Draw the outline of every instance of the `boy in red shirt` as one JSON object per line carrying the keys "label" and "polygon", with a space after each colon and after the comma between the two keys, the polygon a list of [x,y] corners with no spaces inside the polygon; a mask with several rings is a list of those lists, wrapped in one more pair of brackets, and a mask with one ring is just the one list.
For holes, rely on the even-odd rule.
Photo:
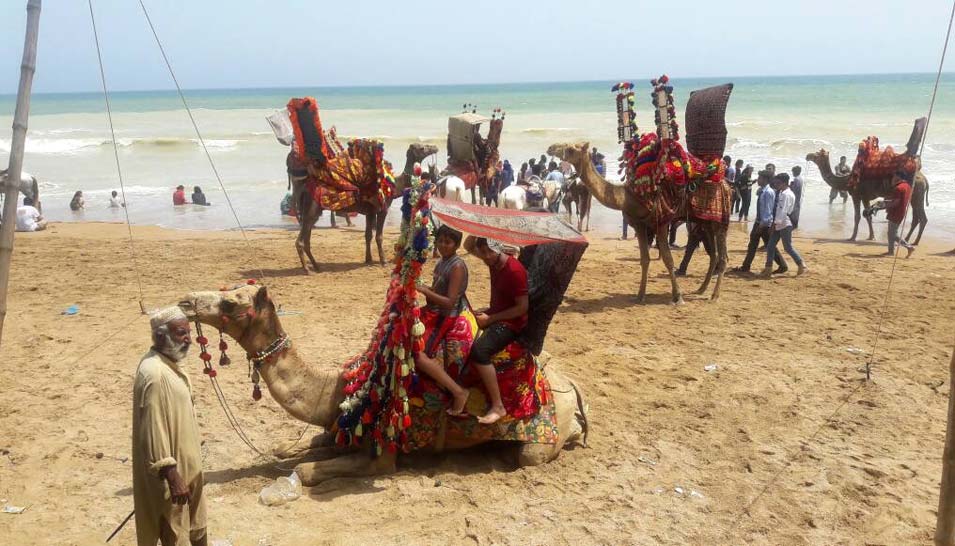
{"label": "boy in red shirt", "polygon": [[486,414],[477,420],[483,424],[492,424],[507,415],[502,400],[495,370],[491,362],[492,357],[516,339],[527,325],[528,299],[527,273],[523,265],[514,257],[504,253],[500,243],[482,238],[469,237],[464,246],[489,267],[491,282],[491,298],[490,307],[476,315],[477,324],[483,332],[471,347],[470,361],[474,364],[489,394],[491,405]]}
{"label": "boy in red shirt", "polygon": [[884,205],[886,209],[888,222],[888,256],[894,256],[896,242],[907,250],[906,258],[910,257],[915,248],[900,236],[899,229],[904,220],[912,195],[912,174],[900,171],[894,177],[895,186],[892,198],[884,201]]}

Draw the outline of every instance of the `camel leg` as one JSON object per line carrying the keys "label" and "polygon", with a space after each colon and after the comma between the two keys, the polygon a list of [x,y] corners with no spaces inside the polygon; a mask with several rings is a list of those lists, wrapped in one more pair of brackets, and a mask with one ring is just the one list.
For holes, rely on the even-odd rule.
{"label": "camel leg", "polygon": [[380,264],[384,266],[386,262],[385,259],[385,255],[383,249],[383,237],[382,233],[387,213],[387,209],[382,209],[376,213],[375,238]]}
{"label": "camel leg", "polygon": [[385,452],[380,457],[371,457],[365,449],[361,452],[350,454],[327,460],[299,464],[294,468],[304,486],[313,486],[330,479],[342,477],[367,477],[394,473],[396,469],[396,456]]}
{"label": "camel leg", "polygon": [[[872,217],[871,213],[867,218],[867,222],[869,230],[869,235],[867,240],[871,241],[875,239],[873,227]],[[871,206],[869,201],[865,200],[867,201],[863,201],[865,211],[866,210],[870,210]]]}
{"label": "camel leg", "polygon": [[335,447],[335,440],[334,435],[323,432],[313,436],[310,440],[302,442],[302,439],[296,440],[290,440],[281,444],[273,450],[273,455],[280,459],[286,459],[298,456],[307,451],[314,449]]}
{"label": "camel leg", "polygon": [[300,230],[295,242],[295,247],[303,270],[306,275],[310,273],[305,261],[304,242],[303,242],[306,235],[307,230],[304,224],[300,226]]}
{"label": "camel leg", "polygon": [[560,453],[565,446],[580,441],[585,435],[584,427],[587,409],[583,396],[578,386],[570,380],[557,373],[550,373],[545,369],[554,399],[556,418],[558,430],[558,441],[554,444],[524,444],[520,446],[518,453],[518,464],[523,467],[528,466],[536,466],[554,460]]}
{"label": "camel leg", "polygon": [[638,223],[634,228],[637,234],[641,269],[641,278],[637,298],[638,304],[643,304],[645,300],[646,287],[648,278],[648,270],[650,262],[648,241],[647,238],[646,227]]}
{"label": "camel leg", "polygon": [[[673,305],[680,305],[684,303],[681,290],[678,283],[674,270],[674,262],[670,246],[667,242],[667,238],[669,233],[669,224],[664,224],[657,227],[656,232],[657,246],[659,255],[667,269],[671,283],[672,301]],[[645,255],[648,262],[649,262],[648,250],[646,242],[645,228],[643,228],[644,238],[641,242],[641,253]],[[646,270],[644,270],[644,279],[646,279]]]}
{"label": "camel leg", "polygon": [[854,219],[854,224],[852,236],[850,237],[849,241],[855,241],[857,237],[858,229],[861,218],[861,199],[853,195]]}
{"label": "camel leg", "polygon": [[711,301],[717,301],[720,295],[721,284],[728,262],[727,231],[727,226],[719,226],[714,238],[716,245],[718,260],[716,270],[716,282],[713,293],[711,297]]}
{"label": "camel leg", "polygon": [[365,227],[365,264],[369,266],[372,262],[371,247],[371,243],[373,236],[373,231],[375,223],[375,217],[374,213],[369,213],[365,215],[366,222]]}
{"label": "camel leg", "polygon": [[714,273],[716,271],[718,259],[718,252],[714,235],[709,226],[701,226],[703,233],[703,237],[706,241],[705,248],[709,258],[709,265],[703,281],[696,292],[697,296],[705,294]]}

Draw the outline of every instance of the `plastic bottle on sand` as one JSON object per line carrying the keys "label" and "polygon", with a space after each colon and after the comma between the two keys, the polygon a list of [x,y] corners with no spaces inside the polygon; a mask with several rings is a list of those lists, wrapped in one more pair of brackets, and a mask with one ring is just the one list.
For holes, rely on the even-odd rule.
{"label": "plastic bottle on sand", "polygon": [[260,491],[259,499],[262,504],[269,506],[278,506],[294,500],[300,497],[302,492],[302,488],[301,483],[296,473],[292,472],[288,477],[280,477],[276,479],[274,483],[268,485]]}

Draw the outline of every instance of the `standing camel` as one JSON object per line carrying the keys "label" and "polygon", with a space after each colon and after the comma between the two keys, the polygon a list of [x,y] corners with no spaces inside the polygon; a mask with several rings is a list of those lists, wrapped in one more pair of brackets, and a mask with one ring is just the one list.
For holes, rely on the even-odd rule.
{"label": "standing camel", "polygon": [[[311,251],[310,245],[312,229],[323,211],[305,188],[305,179],[293,180],[293,201],[298,207],[300,228],[295,244],[305,274],[309,273],[305,258],[307,257],[315,271],[319,271],[319,266]],[[339,212],[349,213],[354,212],[365,215],[365,264],[372,264],[371,244],[373,229],[380,263],[384,265],[385,261],[382,243],[382,232],[391,202],[390,198],[382,206],[363,200]],[[409,183],[412,170],[415,164],[437,153],[437,147],[430,144],[412,143],[406,153],[406,160],[402,174],[396,178],[395,194],[400,194]]]}
{"label": "standing camel", "polygon": [[[854,224],[853,231],[850,241],[856,241],[862,210],[869,210],[871,201],[879,197],[890,197],[895,192],[891,177],[882,179],[868,179],[864,178],[853,188],[849,188],[848,184],[850,175],[841,176],[834,173],[831,168],[829,153],[826,149],[821,149],[817,152],[807,154],[806,159],[816,164],[820,171],[824,181],[835,190],[848,192],[852,198],[854,209]],[[911,203],[912,219],[909,232],[905,238],[908,242],[917,226],[919,230],[917,237],[913,244],[918,245],[927,222],[927,216],[925,210],[928,203],[929,182],[920,170],[915,173]],[[874,240],[874,234],[871,215],[865,215],[869,230],[868,240]]]}
{"label": "standing camel", "polygon": [[[650,261],[649,244],[649,235],[653,234],[658,241],[668,241],[669,222],[660,222],[656,211],[647,209],[624,185],[610,183],[596,171],[590,159],[588,141],[574,144],[554,144],[548,148],[548,153],[571,163],[575,168],[580,180],[589,190],[595,199],[612,210],[621,210],[625,219],[637,234],[640,250],[641,278],[637,301],[644,303]],[[716,283],[711,299],[718,300],[722,278],[727,261],[726,235],[728,227],[720,222],[700,221],[703,237],[707,238],[710,266],[697,294],[705,293],[715,272]],[[672,304],[683,304],[682,293],[676,279],[673,259],[669,245],[660,245],[659,252],[668,272],[672,290]],[[686,217],[687,199],[682,199],[676,217]],[[728,196],[729,188],[724,181],[725,190]]]}

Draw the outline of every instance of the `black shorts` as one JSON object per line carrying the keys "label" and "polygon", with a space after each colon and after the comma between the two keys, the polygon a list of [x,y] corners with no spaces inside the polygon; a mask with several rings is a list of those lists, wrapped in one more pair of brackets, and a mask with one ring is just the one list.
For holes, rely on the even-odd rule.
{"label": "black shorts", "polygon": [[477,339],[472,346],[470,354],[470,361],[475,364],[482,365],[490,365],[492,357],[503,349],[517,338],[519,333],[514,331],[502,323],[495,323],[487,328]]}

